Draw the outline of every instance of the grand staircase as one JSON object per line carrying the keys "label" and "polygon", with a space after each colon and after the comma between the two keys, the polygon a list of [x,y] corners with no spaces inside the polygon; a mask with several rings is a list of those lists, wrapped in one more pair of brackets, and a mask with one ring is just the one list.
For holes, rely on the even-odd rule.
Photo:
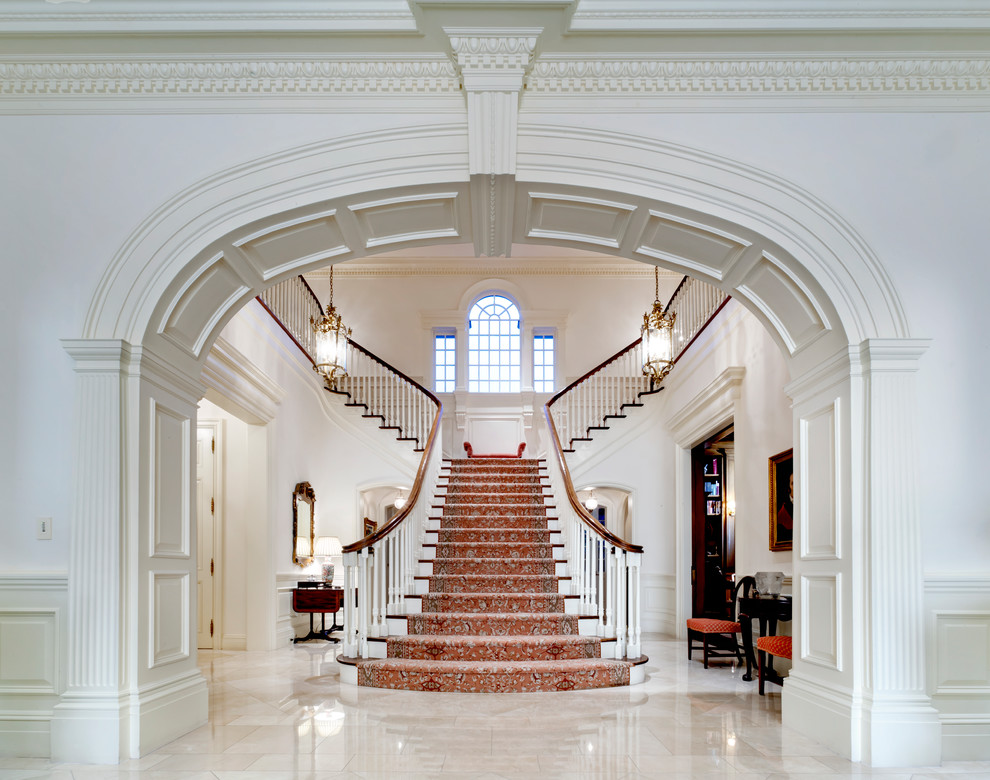
{"label": "grand staircase", "polygon": [[[443,405],[433,393],[351,340],[348,344],[348,375],[327,390],[348,396],[346,403],[422,456],[405,507],[376,531],[344,547],[341,583],[344,595],[341,682],[358,685],[419,690],[497,692],[584,689],[636,684],[645,678],[642,644],[642,548],[613,534],[586,511],[576,494],[565,455],[581,447],[657,389],[642,375],[635,342],[567,387],[544,406],[549,460],[497,458],[443,459],[440,446]],[[295,276],[269,288],[258,299],[310,361],[315,353],[310,322],[324,311],[304,278]],[[675,352],[682,353],[725,303],[725,292],[686,276],[667,306],[676,312]],[[559,506],[551,505],[550,485],[559,497]]]}
{"label": "grand staircase", "polygon": [[429,587],[426,593],[406,597],[407,609],[418,601],[420,611],[388,616],[389,636],[375,642],[386,644],[385,659],[355,659],[358,685],[394,689],[471,692],[537,692],[611,687],[630,684],[631,669],[646,658],[631,661],[602,657],[614,654],[615,639],[604,640],[595,635],[597,616],[577,614],[578,597],[566,595],[571,578],[558,575],[565,567],[562,539],[548,512],[552,511],[544,467],[537,459],[476,459],[445,461],[436,502],[428,522],[426,543],[418,581]]}

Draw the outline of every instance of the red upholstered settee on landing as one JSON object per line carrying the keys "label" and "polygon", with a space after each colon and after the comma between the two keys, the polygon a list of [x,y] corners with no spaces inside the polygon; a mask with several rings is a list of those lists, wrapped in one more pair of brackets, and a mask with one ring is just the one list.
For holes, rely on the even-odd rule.
{"label": "red upholstered settee on landing", "polygon": [[472,445],[468,442],[462,443],[468,458],[521,458],[522,454],[526,447],[526,443],[520,443],[517,452],[514,454],[477,454],[473,452]]}

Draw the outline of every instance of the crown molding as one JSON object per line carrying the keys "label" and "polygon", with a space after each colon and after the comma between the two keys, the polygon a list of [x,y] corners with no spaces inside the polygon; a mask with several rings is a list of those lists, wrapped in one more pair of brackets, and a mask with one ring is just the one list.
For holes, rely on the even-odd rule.
{"label": "crown molding", "polygon": [[[481,277],[528,276],[619,278],[652,279],[654,274],[653,266],[642,264],[638,267],[628,264],[589,263],[570,264],[565,261],[553,263],[542,262],[538,260],[528,261],[524,264],[505,264],[477,263],[472,257],[470,260],[451,263],[382,263],[338,264],[334,266],[334,278],[424,277],[464,276]],[[329,268],[305,273],[306,278],[324,279],[329,277]],[[684,274],[660,269],[661,277],[679,281]]]}
{"label": "crown molding", "polygon": [[990,4],[985,0],[871,0],[865,3],[860,0],[752,0],[746,3],[730,0],[580,0],[570,20],[569,31],[588,33],[655,33],[659,32],[777,30],[825,31],[831,30],[990,29]]}
{"label": "crown molding", "polygon": [[832,55],[812,56],[797,54],[767,56],[687,57],[664,55],[600,55],[579,56],[547,54],[537,60],[527,78],[527,96],[654,96],[668,98],[717,98],[726,102],[765,97],[810,98],[824,106],[837,97],[868,98],[897,101],[907,98],[923,101],[975,97],[990,105],[990,56],[983,52],[965,56],[932,54],[921,56],[899,53],[881,56]]}
{"label": "crown molding", "polygon": [[0,29],[6,32],[41,34],[134,34],[291,32],[306,33],[318,32],[344,35],[418,32],[417,21],[406,0],[315,0],[131,0],[116,0],[90,3],[42,3],[37,0],[5,0],[0,15]]}
{"label": "crown molding", "polygon": [[438,54],[392,56],[383,54],[341,56],[335,55],[296,57],[252,57],[204,56],[177,58],[112,58],[78,57],[54,61],[35,59],[0,58],[0,96],[37,98],[56,97],[114,98],[149,97],[210,98],[215,97],[303,97],[318,98],[345,97],[356,94],[375,95],[434,95],[446,93],[460,95],[460,77],[448,57]]}
{"label": "crown molding", "polygon": [[[990,110],[990,54],[912,56],[904,53],[879,56],[737,55],[716,58],[634,54],[540,55],[526,77],[520,111],[612,112],[622,107],[635,111],[682,110],[844,110]],[[464,97],[459,69],[444,53],[393,55],[374,53],[360,55],[276,56],[258,58],[238,56],[152,57],[71,57],[55,59],[0,57],[0,113],[176,111],[191,112],[281,110],[307,112],[354,110],[464,112]]]}

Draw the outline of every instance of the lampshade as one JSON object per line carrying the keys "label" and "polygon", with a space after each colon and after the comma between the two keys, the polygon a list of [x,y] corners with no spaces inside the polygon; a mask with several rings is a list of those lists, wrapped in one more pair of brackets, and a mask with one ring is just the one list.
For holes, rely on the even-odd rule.
{"label": "lampshade", "polygon": [[396,498],[393,503],[395,509],[400,510],[405,506],[407,500],[405,494],[400,492],[400,493]]}
{"label": "lampshade", "polygon": [[316,538],[315,544],[314,555],[318,557],[329,557],[342,554],[342,543],[338,537],[322,536]]}
{"label": "lampshade", "polygon": [[594,511],[599,506],[599,502],[594,496],[593,492],[592,490],[589,496],[584,503],[585,508],[590,511]]}
{"label": "lampshade", "polygon": [[295,555],[296,554],[296,559],[307,558],[311,557],[312,553],[310,546],[310,541],[305,537],[296,537]]}
{"label": "lampshade", "polygon": [[677,313],[664,314],[663,307],[659,300],[658,268],[655,268],[656,297],[650,312],[644,314],[641,332],[641,340],[643,355],[643,373],[651,377],[654,382],[658,382],[666,376],[673,366],[674,359],[673,350],[673,329]]}

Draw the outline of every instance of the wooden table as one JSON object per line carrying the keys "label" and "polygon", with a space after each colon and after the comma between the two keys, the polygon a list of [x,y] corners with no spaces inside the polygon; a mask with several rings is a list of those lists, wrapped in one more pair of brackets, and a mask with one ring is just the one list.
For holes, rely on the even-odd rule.
{"label": "wooden table", "polygon": [[[752,619],[759,620],[759,636],[775,635],[778,621],[786,622],[792,620],[792,600],[790,596],[780,596],[775,598],[751,596],[739,598],[738,613],[738,620],[740,624],[747,665],[747,670],[742,679],[748,681],[753,680],[753,669],[757,664],[755,653],[755,643],[752,636]],[[773,670],[773,657],[768,655],[767,667],[764,671],[765,679],[780,684],[783,679]]]}
{"label": "wooden table", "polygon": [[[321,586],[319,587],[297,587],[292,590],[292,609],[298,613],[310,613],[310,626],[309,633],[304,637],[295,637],[294,644],[312,639],[321,639],[332,642],[340,642],[340,639],[331,636],[331,632],[344,628],[336,624],[336,613],[341,609],[343,601],[343,589]],[[315,632],[313,624],[313,616],[316,612],[321,614],[321,632]],[[334,624],[328,629],[325,625],[325,613],[334,613]]]}

